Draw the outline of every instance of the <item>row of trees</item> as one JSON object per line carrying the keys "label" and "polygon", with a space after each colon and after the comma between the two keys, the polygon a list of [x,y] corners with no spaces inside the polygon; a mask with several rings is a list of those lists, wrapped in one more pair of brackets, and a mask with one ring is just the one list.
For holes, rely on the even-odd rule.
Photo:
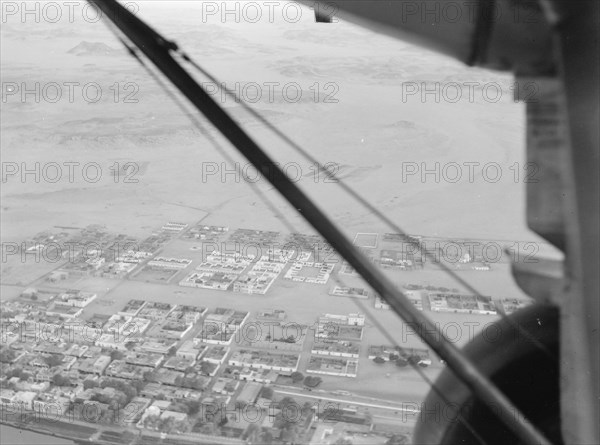
{"label": "row of trees", "polygon": [[[394,354],[390,354],[389,361],[391,362],[395,362],[395,365],[399,367],[405,367],[409,365],[415,366],[418,365],[424,366],[420,363],[422,359],[419,355],[412,355],[405,357],[398,355]],[[374,363],[382,364],[387,361],[383,358],[378,356],[373,359]]]}
{"label": "row of trees", "polygon": [[300,372],[296,371],[291,374],[290,377],[293,383],[298,383],[303,381],[305,386],[312,388],[317,387],[322,381],[321,377],[315,376],[308,376],[304,377],[304,375]]}

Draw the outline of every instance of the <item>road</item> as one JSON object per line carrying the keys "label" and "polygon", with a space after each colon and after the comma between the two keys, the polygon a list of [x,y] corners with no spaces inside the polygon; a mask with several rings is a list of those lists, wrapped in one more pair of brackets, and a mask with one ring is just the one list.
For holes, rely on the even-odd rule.
{"label": "road", "polygon": [[400,402],[400,404],[394,404],[384,405],[371,403],[359,400],[360,397],[355,396],[351,399],[346,399],[330,397],[327,397],[321,394],[317,395],[309,394],[302,392],[296,392],[287,390],[277,389],[274,391],[280,394],[288,395],[294,397],[305,398],[336,402],[343,404],[370,407],[368,408],[385,409],[383,410],[406,412],[416,414],[420,412],[420,410],[416,404],[411,402]]}

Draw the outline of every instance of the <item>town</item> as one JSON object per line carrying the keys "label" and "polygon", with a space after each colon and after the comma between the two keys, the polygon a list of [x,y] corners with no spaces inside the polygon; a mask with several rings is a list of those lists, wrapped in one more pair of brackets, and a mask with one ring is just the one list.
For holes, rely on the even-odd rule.
{"label": "town", "polygon": [[[388,304],[370,289],[327,243],[318,236],[243,229],[229,231],[229,227],[169,222],[141,241],[122,234],[111,234],[100,226],[39,235],[2,254],[26,268],[31,279],[14,283],[15,297],[2,300],[0,356],[1,374],[1,421],[14,426],[94,443],[152,443],[167,438],[173,443],[329,443],[355,436],[372,443],[406,443],[418,414],[420,394],[397,402],[365,389],[363,378],[384,382],[418,380],[417,368],[434,376],[445,366],[418,340],[390,344],[369,317],[393,316]],[[359,233],[353,242],[387,273],[408,276],[399,286],[417,309],[433,314],[442,313],[480,318],[482,327],[500,313],[509,313],[529,303],[521,299],[469,294],[461,289],[410,281],[414,271],[438,267],[423,256],[417,261],[411,237]],[[459,265],[476,273],[492,269],[475,253],[462,256]],[[323,305],[304,305],[296,299],[271,300],[286,295],[322,295]]]}

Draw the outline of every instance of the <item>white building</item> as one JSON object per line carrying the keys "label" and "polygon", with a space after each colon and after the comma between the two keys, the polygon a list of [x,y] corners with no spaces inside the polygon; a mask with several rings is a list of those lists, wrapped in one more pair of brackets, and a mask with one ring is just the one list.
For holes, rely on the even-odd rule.
{"label": "white building", "polygon": [[192,262],[192,260],[183,258],[175,258],[157,257],[147,263],[149,266],[160,267],[171,269],[184,269],[189,266]]}
{"label": "white building", "polygon": [[71,291],[59,295],[55,302],[56,304],[69,306],[83,308],[97,298],[97,294],[93,293],[77,291]]}

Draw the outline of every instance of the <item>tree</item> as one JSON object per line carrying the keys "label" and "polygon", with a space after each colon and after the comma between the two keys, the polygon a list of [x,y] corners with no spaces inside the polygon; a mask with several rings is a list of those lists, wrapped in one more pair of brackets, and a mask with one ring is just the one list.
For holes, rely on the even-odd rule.
{"label": "tree", "polygon": [[172,411],[180,412],[182,413],[189,414],[189,408],[187,404],[182,402],[172,402],[170,406],[169,405],[169,410]]}
{"label": "tree", "polygon": [[147,371],[143,373],[143,378],[145,382],[154,381],[155,379],[155,373],[152,371]]}
{"label": "tree", "polygon": [[110,354],[111,360],[121,360],[125,357],[124,356],[123,352],[117,350],[113,350]]}
{"label": "tree", "polygon": [[199,411],[201,406],[200,402],[196,400],[191,400],[185,402],[188,408],[188,413],[191,417],[192,416],[196,415]]}
{"label": "tree", "polygon": [[312,413],[313,415],[313,405],[309,402],[305,402],[301,409],[302,415],[305,417],[309,417]]}
{"label": "tree", "polygon": [[296,343],[296,337],[295,337],[292,335],[291,335],[284,339],[283,338],[283,342],[290,343]]}
{"label": "tree", "polygon": [[83,381],[83,385],[84,389],[88,389],[93,388],[98,386],[97,382],[93,380],[87,379]]}
{"label": "tree", "polygon": [[281,430],[281,440],[285,442],[294,443],[296,442],[297,438],[297,430],[296,426],[293,422],[288,428],[285,428]]}
{"label": "tree", "polygon": [[265,445],[269,445],[272,444],[273,440],[273,436],[270,430],[266,429],[268,430],[263,431],[263,433],[261,436],[261,443]]}
{"label": "tree", "polygon": [[0,362],[5,363],[9,363],[13,361],[16,357],[16,354],[14,350],[8,348],[4,348],[0,353]]}
{"label": "tree", "polygon": [[260,426],[255,423],[251,423],[246,430],[242,436],[242,438],[250,443],[259,443],[261,430]]}
{"label": "tree", "polygon": [[173,347],[170,347],[167,353],[167,356],[170,357],[174,356],[176,354],[177,348],[175,346],[171,346]]}
{"label": "tree", "polygon": [[408,356],[408,363],[412,365],[417,365],[421,360],[421,358],[417,355],[413,355],[415,354]]}
{"label": "tree", "polygon": [[59,366],[62,364],[64,357],[62,354],[51,354],[51,355],[44,357],[44,361],[48,366],[52,368],[53,367]]}
{"label": "tree", "polygon": [[295,405],[296,403],[295,399],[289,396],[285,396],[279,401],[278,406],[280,409],[284,409],[286,406],[291,405]]}
{"label": "tree", "polygon": [[267,399],[272,399],[274,392],[272,388],[268,386],[264,386],[261,391],[260,396],[261,397]]}
{"label": "tree", "polygon": [[385,359],[379,356],[378,356],[373,359],[373,360],[375,363],[380,364],[385,363]]}
{"label": "tree", "polygon": [[293,372],[290,376],[293,382],[296,383],[297,383],[303,380],[304,379],[304,375],[300,372],[296,371],[297,372]]}
{"label": "tree", "polygon": [[204,384],[203,380],[199,378],[196,378],[191,381],[191,387],[196,390],[201,390],[203,389],[205,384]]}
{"label": "tree", "polygon": [[52,383],[57,386],[69,386],[71,385],[71,381],[67,378],[62,376],[62,375],[58,373],[53,375],[52,379]]}
{"label": "tree", "polygon": [[405,367],[408,365],[408,361],[404,358],[403,357],[399,357],[396,361],[396,366],[401,367]]}
{"label": "tree", "polygon": [[23,370],[20,368],[13,368],[10,372],[9,370],[6,374],[8,380],[9,379],[12,377],[19,377],[21,373]]}
{"label": "tree", "polygon": [[307,376],[304,381],[304,385],[305,385],[312,388],[317,387],[322,381],[321,377],[315,376]]}
{"label": "tree", "polygon": [[211,372],[215,371],[214,370],[214,366],[211,363],[204,361],[200,363],[200,370],[203,375],[205,375],[209,376]]}
{"label": "tree", "polygon": [[398,434],[394,434],[386,443],[386,445],[405,445],[409,443],[408,437],[404,435]]}

